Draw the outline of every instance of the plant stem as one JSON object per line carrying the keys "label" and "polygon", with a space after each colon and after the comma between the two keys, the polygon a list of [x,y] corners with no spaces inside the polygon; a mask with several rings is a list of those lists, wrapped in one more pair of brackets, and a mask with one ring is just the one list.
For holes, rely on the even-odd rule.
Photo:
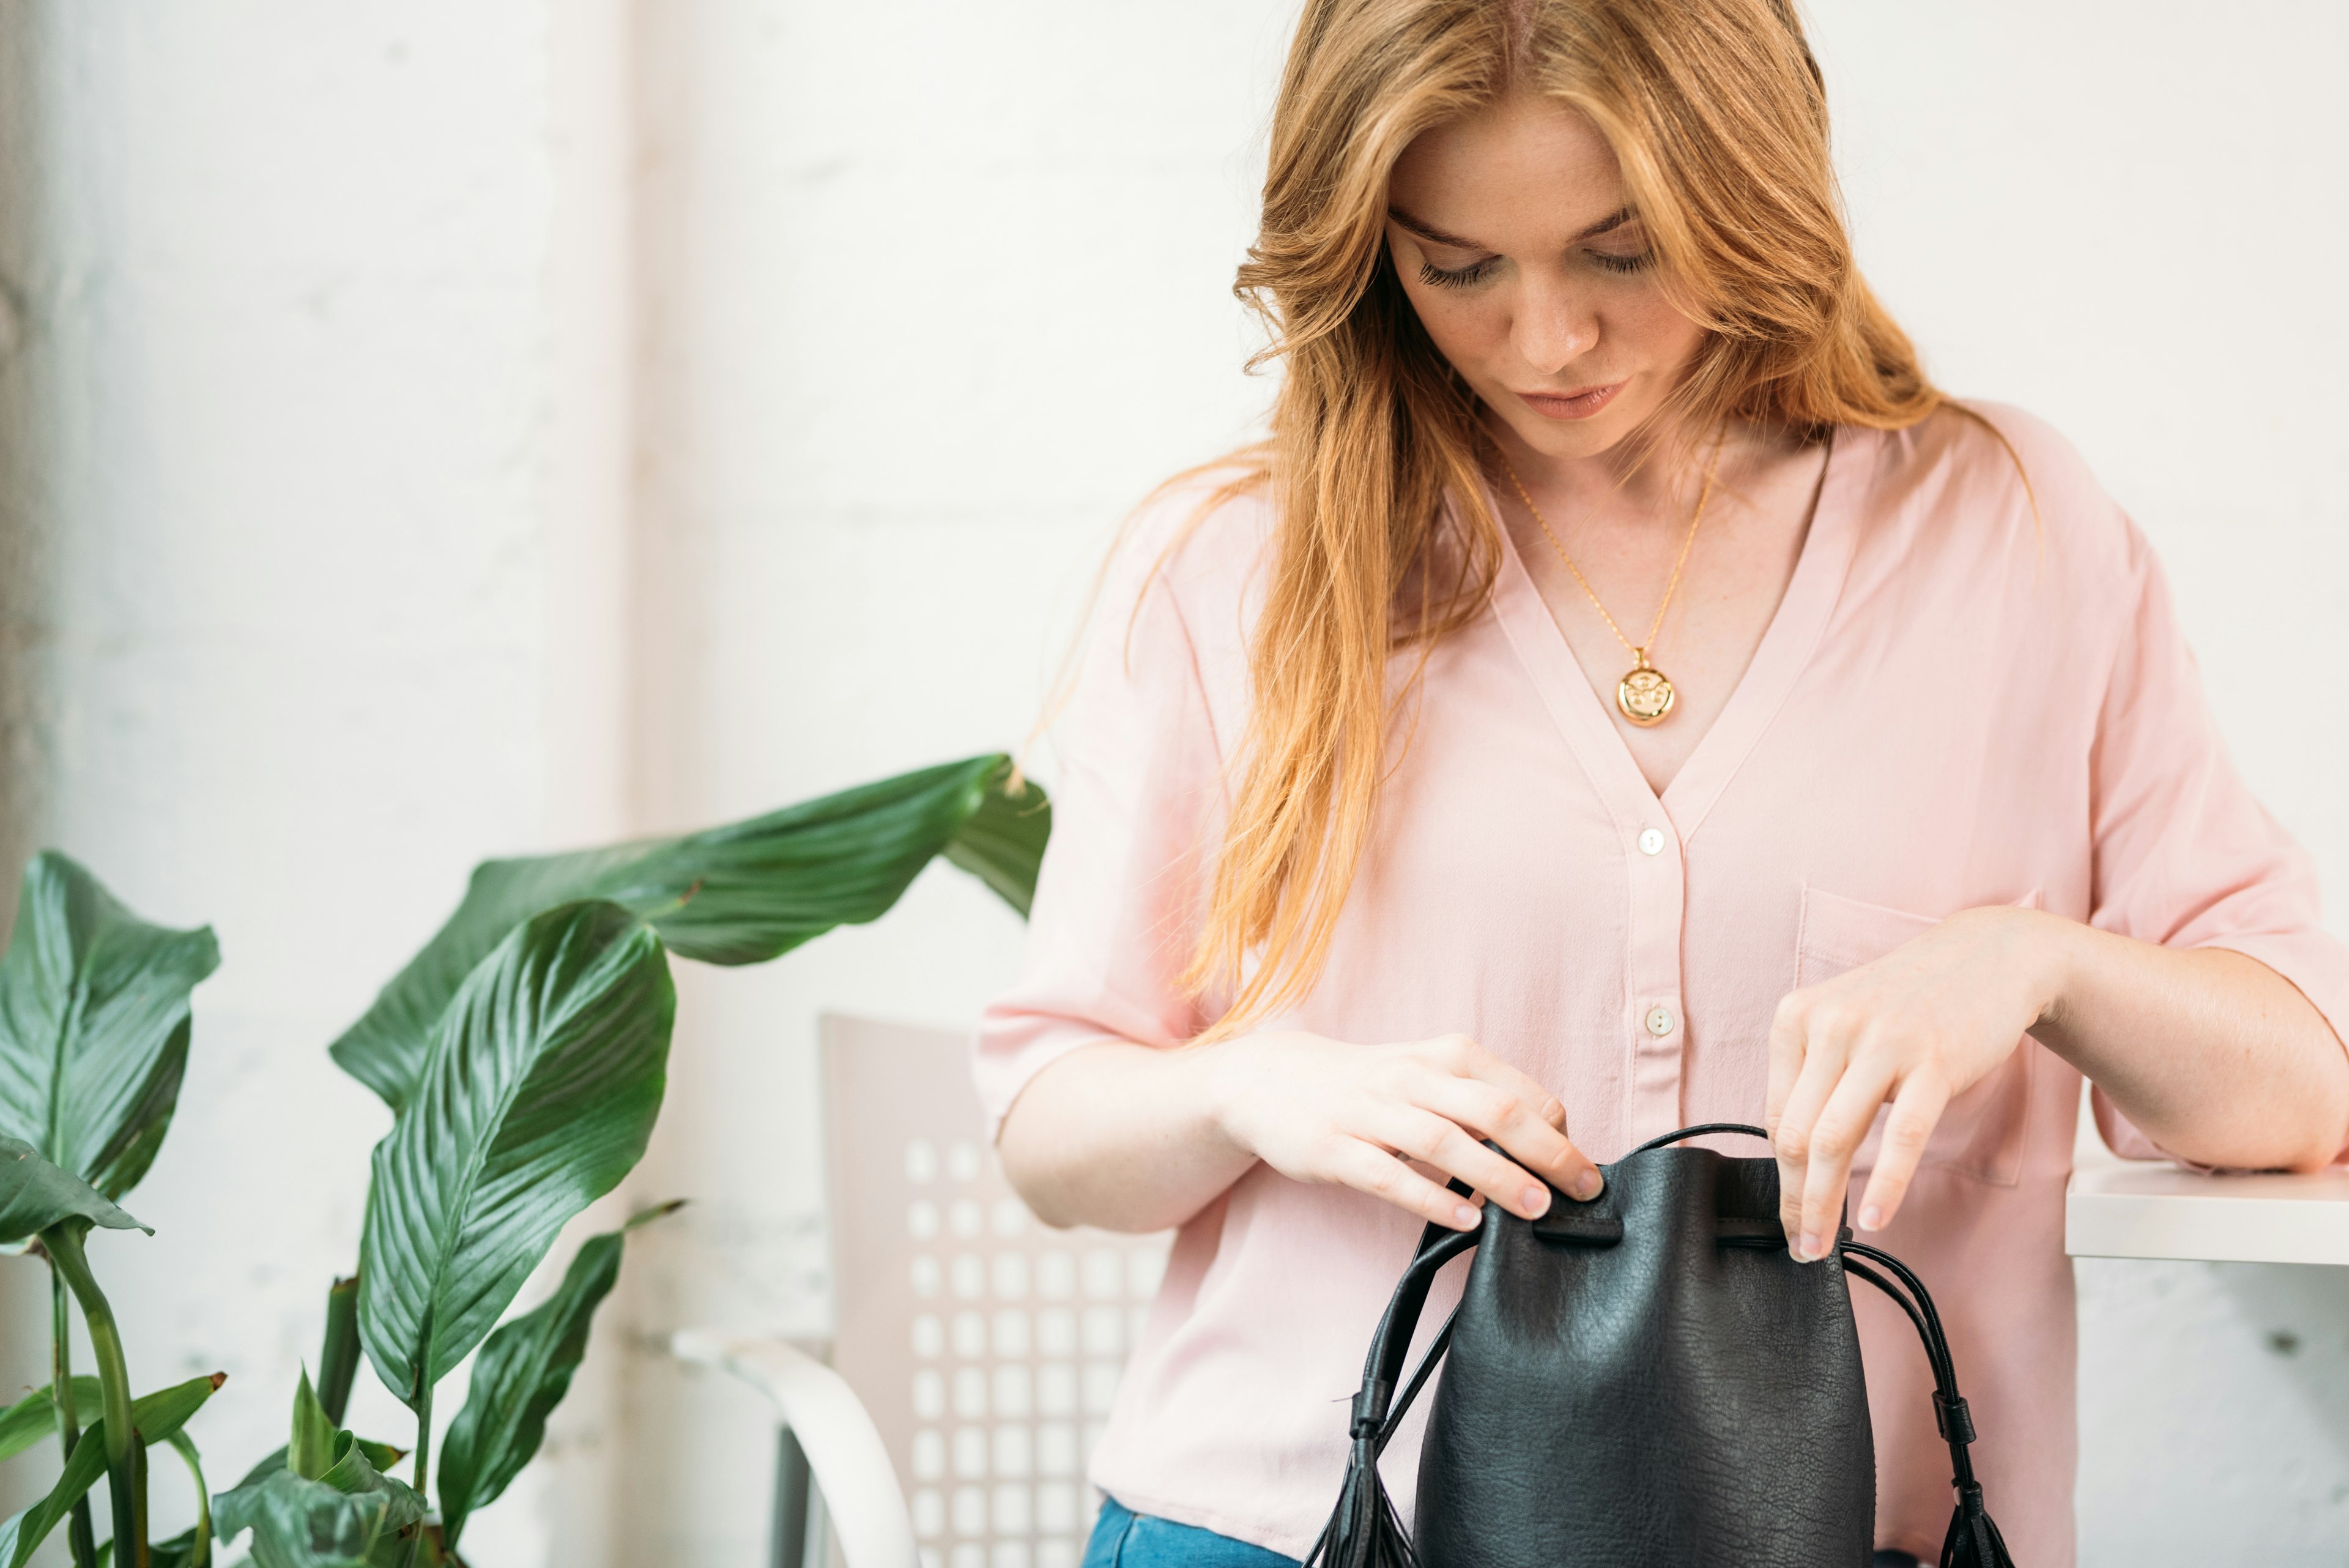
{"label": "plant stem", "polygon": [[[123,1568],[150,1568],[150,1533],[148,1508],[148,1460],[146,1444],[134,1429],[131,1456],[133,1519],[131,1532],[128,1539],[136,1544],[127,1558],[118,1545],[114,1562]],[[118,1541],[124,1539],[118,1532]]]}
{"label": "plant stem", "polygon": [[139,1483],[138,1449],[127,1370],[119,1332],[109,1303],[90,1272],[81,1241],[86,1221],[68,1220],[40,1233],[52,1262],[78,1303],[88,1331],[101,1387],[106,1450],[114,1517],[114,1562],[118,1568],[146,1568],[148,1553],[141,1525],[145,1511]]}
{"label": "plant stem", "polygon": [[434,1388],[428,1380],[423,1386],[420,1401],[418,1407],[418,1431],[415,1453],[415,1490],[429,1501],[428,1467],[431,1438],[431,1426]]}
{"label": "plant stem", "polygon": [[[73,1392],[67,1285],[52,1259],[53,1354],[53,1402],[56,1407],[63,1456],[68,1459],[80,1433]],[[86,1495],[72,1504],[68,1530],[68,1548],[75,1568],[96,1568],[96,1547],[90,1513]]]}
{"label": "plant stem", "polygon": [[[418,1432],[415,1454],[415,1490],[426,1500],[429,1511],[428,1469],[431,1438],[431,1425],[434,1386],[428,1378],[423,1383],[420,1400],[417,1407]],[[416,1568],[426,1532],[426,1521],[419,1521],[403,1558],[403,1568]]]}

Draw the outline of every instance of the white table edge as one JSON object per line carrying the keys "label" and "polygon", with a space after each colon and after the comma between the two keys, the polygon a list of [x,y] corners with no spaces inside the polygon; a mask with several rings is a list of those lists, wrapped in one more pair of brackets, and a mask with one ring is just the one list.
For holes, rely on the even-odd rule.
{"label": "white table edge", "polygon": [[2066,1190],[2065,1251],[2072,1256],[2349,1266],[2349,1171],[2338,1168],[2310,1174],[2203,1174],[2157,1163],[2106,1158],[2080,1160]]}

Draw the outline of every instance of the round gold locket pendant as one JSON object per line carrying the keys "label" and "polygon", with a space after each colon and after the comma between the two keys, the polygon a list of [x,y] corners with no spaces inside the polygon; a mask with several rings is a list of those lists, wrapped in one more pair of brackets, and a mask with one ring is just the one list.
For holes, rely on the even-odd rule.
{"label": "round gold locket pendant", "polygon": [[1651,727],[1662,722],[1671,710],[1677,694],[1669,678],[1648,663],[1643,650],[1634,650],[1639,663],[1619,680],[1617,694],[1619,709],[1629,722],[1641,727]]}

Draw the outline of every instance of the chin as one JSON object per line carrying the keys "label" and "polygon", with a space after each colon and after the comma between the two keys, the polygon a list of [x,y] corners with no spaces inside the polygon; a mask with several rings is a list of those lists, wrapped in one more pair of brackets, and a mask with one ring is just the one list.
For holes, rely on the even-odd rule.
{"label": "chin", "polygon": [[1564,460],[1588,459],[1607,453],[1632,434],[1651,410],[1629,410],[1614,405],[1590,418],[1578,421],[1550,420],[1526,410],[1506,419],[1512,430],[1526,445],[1546,456]]}

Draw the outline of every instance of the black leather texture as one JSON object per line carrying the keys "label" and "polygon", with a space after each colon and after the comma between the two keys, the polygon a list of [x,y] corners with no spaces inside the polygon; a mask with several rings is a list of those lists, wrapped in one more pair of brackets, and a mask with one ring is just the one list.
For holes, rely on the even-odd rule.
{"label": "black leather texture", "polygon": [[1606,1190],[1589,1205],[1554,1193],[1550,1212],[1529,1222],[1488,1203],[1422,1449],[1413,1544],[1423,1568],[1868,1568],[1873,1560],[1874,1457],[1864,1377],[1844,1269],[1832,1262],[1797,1264],[1784,1247],[1775,1163],[1689,1147],[1638,1151],[1605,1169]]}
{"label": "black leather texture", "polygon": [[[1916,1328],[1933,1373],[1935,1417],[1951,1453],[1953,1509],[1938,1568],[2014,1568],[1971,1467],[1974,1418],[1960,1391],[1945,1334],[1925,1282],[1899,1258],[1839,1232],[1832,1259],[1797,1265],[1785,1250],[1775,1162],[1671,1146],[1702,1134],[1766,1135],[1743,1124],[1707,1124],[1660,1137],[1605,1168],[1605,1191],[1585,1205],[1557,1192],[1543,1217],[1527,1222],[1489,1204],[1475,1232],[1428,1226],[1375,1334],[1350,1415],[1350,1451],[1338,1504],[1303,1568],[1875,1568],[1873,1442],[1847,1279],[1860,1278],[1892,1299]],[[1407,1529],[1384,1489],[1379,1457],[1437,1367],[1442,1373],[1421,1455],[1415,1523]],[[1447,1264],[1474,1250],[1463,1300],[1406,1382],[1402,1367],[1432,1283]]]}

